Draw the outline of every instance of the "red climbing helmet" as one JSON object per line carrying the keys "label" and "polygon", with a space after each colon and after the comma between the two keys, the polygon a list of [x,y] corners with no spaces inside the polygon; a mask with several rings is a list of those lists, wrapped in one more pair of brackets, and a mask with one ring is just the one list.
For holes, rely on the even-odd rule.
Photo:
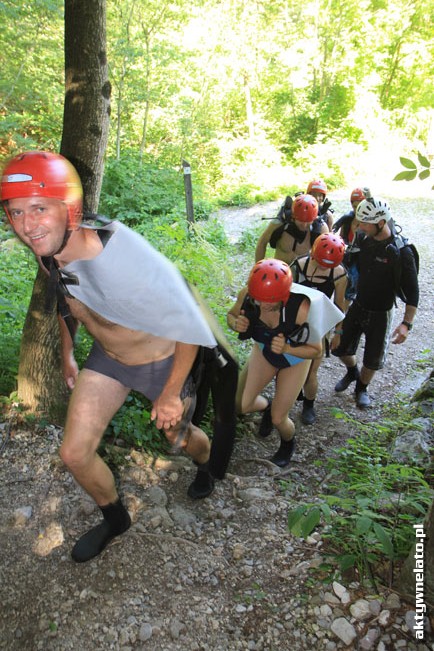
{"label": "red climbing helmet", "polygon": [[294,200],[292,210],[293,218],[298,221],[311,223],[317,218],[318,212],[318,204],[315,198],[308,194],[303,194],[298,196]]}
{"label": "red climbing helmet", "polygon": [[[67,230],[76,230],[82,221],[82,200],[83,194],[82,185],[78,173],[69,161],[61,155],[43,151],[29,151],[16,156],[7,163],[3,171],[1,183],[1,201],[6,202],[11,199],[25,198],[35,196],[58,199],[66,204],[68,213]],[[2,203],[9,220],[11,221],[7,205]]]}
{"label": "red climbing helmet", "polygon": [[345,244],[343,240],[339,235],[332,233],[325,233],[316,238],[311,250],[311,258],[323,267],[333,268],[342,263],[345,251]]}
{"label": "red climbing helmet", "polygon": [[350,203],[363,201],[365,198],[365,194],[362,188],[358,187],[351,192],[350,201]]}
{"label": "red climbing helmet", "polygon": [[260,302],[270,303],[283,302],[285,305],[289,298],[292,281],[292,274],[288,264],[280,260],[273,258],[260,260],[255,264],[250,273],[248,283],[248,292],[251,298]]}
{"label": "red climbing helmet", "polygon": [[316,179],[309,182],[307,189],[306,194],[310,194],[313,191],[321,192],[324,196],[325,197],[327,193],[327,186],[325,182],[321,179]]}

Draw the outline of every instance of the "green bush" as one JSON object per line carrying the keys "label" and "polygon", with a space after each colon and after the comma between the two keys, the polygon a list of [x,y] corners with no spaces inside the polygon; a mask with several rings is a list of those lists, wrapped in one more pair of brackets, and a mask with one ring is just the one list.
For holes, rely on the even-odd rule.
{"label": "green bush", "polygon": [[132,153],[124,156],[121,160],[109,159],[106,163],[100,201],[99,212],[112,219],[118,219],[132,227],[145,224],[154,216],[167,215],[182,210],[184,198],[182,173],[169,168],[159,168],[155,160],[141,161],[138,155]]}
{"label": "green bush", "polygon": [[[389,444],[391,432],[396,430],[396,420],[370,425],[359,423],[360,434],[355,438],[348,439],[345,446],[333,451],[326,464],[328,481],[327,492],[319,495],[315,502],[301,504],[288,512],[288,528],[294,535],[306,538],[319,525],[323,525],[323,537],[328,552],[337,563],[341,572],[356,570],[360,579],[369,579],[375,586],[375,569],[386,562],[390,569],[388,575],[393,577],[393,563],[406,557],[410,550],[413,538],[413,526],[425,515],[433,497],[433,492],[420,469],[396,462],[391,455]],[[347,418],[342,412],[336,411],[338,417]]]}
{"label": "green bush", "polygon": [[167,451],[168,447],[165,437],[162,434],[156,427],[150,417],[152,404],[143,396],[132,392],[127,398],[124,404],[115,415],[110,424],[103,443],[106,447],[110,436],[115,441],[120,438],[127,446],[135,448],[146,449],[147,453],[158,456],[163,451]]}
{"label": "green bush", "polygon": [[0,284],[0,395],[7,396],[17,388],[17,377],[21,336],[36,274],[37,266],[33,254],[14,238],[0,244],[0,273],[2,280]]}

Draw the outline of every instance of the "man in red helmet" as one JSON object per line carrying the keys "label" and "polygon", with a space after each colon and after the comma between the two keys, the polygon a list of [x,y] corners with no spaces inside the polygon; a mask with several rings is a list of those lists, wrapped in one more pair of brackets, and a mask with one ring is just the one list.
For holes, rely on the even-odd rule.
{"label": "man in red helmet", "polygon": [[[14,158],[4,168],[1,186],[1,200],[8,219],[17,236],[32,250],[41,265],[56,281],[60,310],[64,317],[60,322],[64,378],[72,393],[68,410],[60,456],[82,488],[95,500],[103,515],[103,521],[80,538],[72,549],[72,557],[78,562],[87,561],[100,553],[112,539],[130,528],[130,517],[119,497],[111,471],[96,451],[106,428],[132,389],[140,392],[153,402],[151,417],[164,432],[169,441],[184,448],[198,466],[196,477],[187,493],[194,499],[205,497],[213,491],[213,479],[208,470],[210,443],[205,433],[191,422],[196,402],[191,372],[199,346],[214,349],[216,341],[192,294],[175,267],[140,236],[119,222],[100,221],[98,225],[82,224],[82,186],[76,170],[64,157],[47,152],[28,152]],[[83,324],[95,340],[85,366],[79,373],[73,354],[73,337],[79,323]]]}
{"label": "man in red helmet", "polygon": [[320,234],[328,232],[328,228],[322,220],[318,220],[318,203],[312,196],[300,194],[292,201],[291,212],[291,219],[286,219],[283,223],[278,219],[273,220],[260,237],[255,250],[255,262],[265,258],[268,243],[275,250],[275,258],[285,261],[289,265],[298,257],[309,252],[314,241]]}

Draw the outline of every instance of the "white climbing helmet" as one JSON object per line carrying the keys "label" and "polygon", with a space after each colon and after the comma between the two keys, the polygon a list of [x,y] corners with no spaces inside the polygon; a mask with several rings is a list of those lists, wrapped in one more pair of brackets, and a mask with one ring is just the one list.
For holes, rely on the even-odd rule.
{"label": "white climbing helmet", "polygon": [[377,224],[382,220],[389,221],[392,217],[390,208],[386,201],[382,199],[369,198],[362,201],[358,206],[356,210],[356,216],[357,220],[363,223]]}

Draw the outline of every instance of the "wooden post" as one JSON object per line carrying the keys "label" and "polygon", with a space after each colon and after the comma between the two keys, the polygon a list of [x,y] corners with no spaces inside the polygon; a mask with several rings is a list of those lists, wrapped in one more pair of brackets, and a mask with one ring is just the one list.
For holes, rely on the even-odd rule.
{"label": "wooden post", "polygon": [[192,190],[191,173],[191,169],[190,165],[187,161],[183,160],[182,163],[183,167],[184,179],[185,194],[186,202],[187,220],[190,224],[194,222],[194,214],[193,201]]}

